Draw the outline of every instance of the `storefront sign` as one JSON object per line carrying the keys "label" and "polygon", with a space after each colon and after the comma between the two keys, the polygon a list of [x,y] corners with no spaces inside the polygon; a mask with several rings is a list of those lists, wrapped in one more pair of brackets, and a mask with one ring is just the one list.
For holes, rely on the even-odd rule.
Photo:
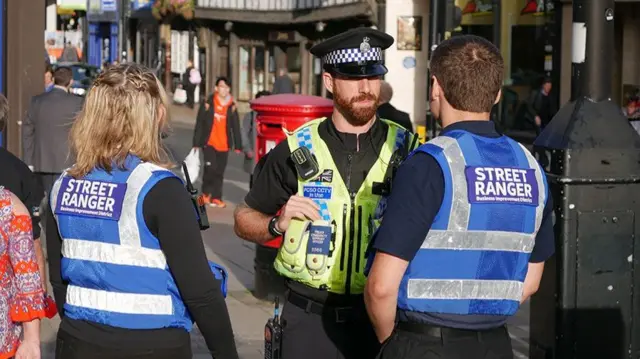
{"label": "storefront sign", "polygon": [[554,9],[554,0],[524,0],[520,11],[520,15],[544,16],[545,12],[552,13]]}
{"label": "storefront sign", "polygon": [[88,0],[87,9],[87,17],[89,21],[94,22],[118,22],[118,1],[114,0]]}
{"label": "storefront sign", "polygon": [[480,16],[489,15],[492,13],[493,9],[492,0],[456,0],[455,5],[461,8],[462,15]]}
{"label": "storefront sign", "polygon": [[59,12],[59,10],[75,10],[86,11],[87,4],[87,0],[57,0],[56,4]]}
{"label": "storefront sign", "polygon": [[268,35],[268,40],[271,42],[291,42],[295,41],[295,32],[293,31],[270,31]]}
{"label": "storefront sign", "polygon": [[151,0],[134,0],[133,3],[133,11],[138,10],[146,8],[150,8],[153,4],[153,1]]}

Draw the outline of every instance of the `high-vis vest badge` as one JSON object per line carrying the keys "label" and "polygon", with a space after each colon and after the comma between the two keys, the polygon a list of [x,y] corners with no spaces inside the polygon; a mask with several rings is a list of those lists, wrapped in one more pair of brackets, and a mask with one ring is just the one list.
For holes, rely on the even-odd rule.
{"label": "high-vis vest badge", "polygon": [[455,314],[513,315],[519,307],[530,257],[541,222],[548,192],[544,173],[534,157],[521,145],[505,136],[494,138],[482,137],[457,129],[434,139],[416,149],[434,157],[442,168],[445,184],[443,203],[420,249],[409,265],[401,282],[398,303],[400,309],[416,312]]}
{"label": "high-vis vest badge", "polygon": [[363,292],[365,280],[364,269],[366,260],[365,253],[371,236],[375,229],[375,211],[382,197],[372,193],[373,183],[383,181],[392,154],[404,144],[405,137],[408,133],[405,129],[389,121],[383,120],[389,127],[386,142],[382,147],[378,159],[369,171],[359,190],[355,193],[348,192],[350,175],[343,179],[333,160],[327,146],[318,133],[318,125],[326,119],[322,118],[307,123],[288,135],[288,142],[291,149],[305,146],[314,154],[320,167],[320,175],[309,181],[304,181],[298,178],[298,195],[313,199],[321,209],[322,220],[313,222],[294,219],[285,234],[274,265],[275,269],[284,276],[315,288],[322,288],[334,293],[342,294],[346,293],[357,294]]}

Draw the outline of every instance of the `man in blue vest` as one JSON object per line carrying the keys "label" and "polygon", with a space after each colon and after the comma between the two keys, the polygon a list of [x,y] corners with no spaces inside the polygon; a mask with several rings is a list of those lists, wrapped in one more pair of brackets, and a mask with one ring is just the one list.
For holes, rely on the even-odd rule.
{"label": "man in blue vest", "polygon": [[499,50],[487,40],[474,36],[458,36],[445,41],[434,51],[430,64],[432,83],[430,97],[431,110],[443,127],[441,135],[420,147],[399,167],[382,223],[373,240],[370,271],[365,291],[367,309],[378,338],[384,345],[379,358],[444,358],[448,359],[513,358],[510,339],[505,323],[538,288],[546,260],[553,254],[554,246],[551,199],[544,173],[535,159],[525,148],[510,138],[500,135],[489,120],[492,107],[499,101],[504,67]]}

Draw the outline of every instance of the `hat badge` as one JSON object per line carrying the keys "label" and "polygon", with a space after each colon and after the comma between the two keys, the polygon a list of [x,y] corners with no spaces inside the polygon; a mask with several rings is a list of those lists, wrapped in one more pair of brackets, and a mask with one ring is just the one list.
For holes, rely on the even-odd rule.
{"label": "hat badge", "polygon": [[361,53],[367,53],[369,50],[370,52],[371,47],[369,43],[370,40],[369,37],[364,37],[359,47]]}

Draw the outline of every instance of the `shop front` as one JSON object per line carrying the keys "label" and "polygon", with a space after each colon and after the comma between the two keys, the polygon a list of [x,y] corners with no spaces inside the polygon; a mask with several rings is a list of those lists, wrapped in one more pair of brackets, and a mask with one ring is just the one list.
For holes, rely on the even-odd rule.
{"label": "shop front", "polygon": [[99,67],[113,62],[119,59],[119,45],[118,41],[119,23],[119,0],[88,0],[87,10],[88,28],[88,51],[87,62],[91,65]]}
{"label": "shop front", "polygon": [[[294,93],[309,95],[326,96],[326,91],[322,85],[321,78],[322,71],[320,61],[310,54],[309,49],[316,43],[354,27],[363,26],[370,26],[371,22],[352,21],[336,21],[329,24],[318,25],[314,23],[308,24],[299,24],[289,27],[277,27],[272,25],[250,24],[240,24],[234,23],[230,37],[231,53],[229,66],[232,78],[234,95],[241,104],[242,109],[260,90],[273,91],[276,78],[283,72],[290,77],[294,84]],[[225,72],[223,63],[219,73]],[[225,45],[224,36],[221,43]]]}
{"label": "shop front", "polygon": [[559,104],[560,74],[560,22],[556,9],[561,6],[559,1],[545,0],[511,0],[507,1],[477,0],[457,0],[455,4],[462,9],[462,33],[484,37],[498,45],[504,59],[504,76],[503,97],[500,105],[495,108],[494,119],[504,131],[525,142],[532,142],[536,135],[534,119],[527,115],[527,103],[539,91],[545,78],[551,78],[552,90],[550,94],[550,100],[557,109]]}

